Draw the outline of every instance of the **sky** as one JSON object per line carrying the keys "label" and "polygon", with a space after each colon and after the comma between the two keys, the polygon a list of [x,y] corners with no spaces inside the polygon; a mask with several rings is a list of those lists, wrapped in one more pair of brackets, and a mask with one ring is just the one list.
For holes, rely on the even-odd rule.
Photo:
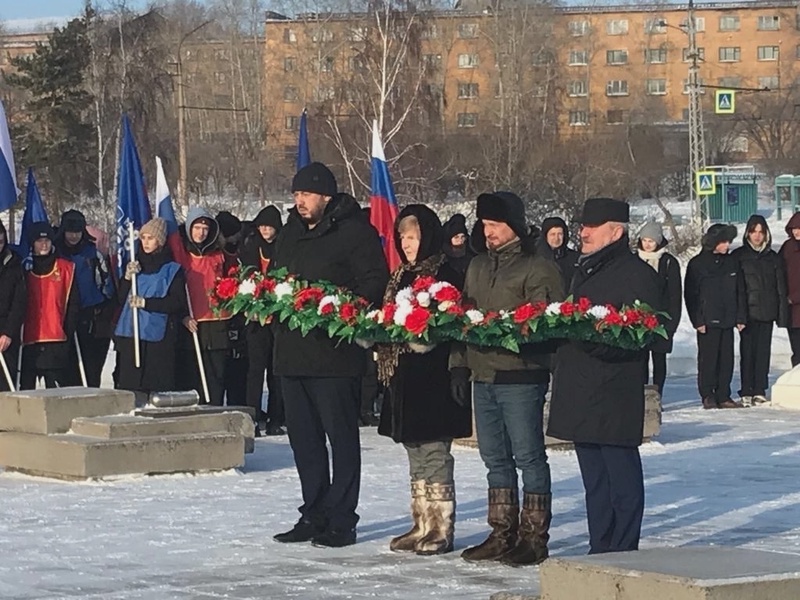
{"label": "sky", "polygon": [[[29,25],[35,25],[43,20],[47,22],[51,20],[61,22],[67,18],[79,15],[84,7],[84,0],[26,0],[22,1],[6,0],[0,0],[0,23],[11,29],[29,29]],[[146,0],[128,0],[127,4],[131,8],[141,8],[147,5]]]}

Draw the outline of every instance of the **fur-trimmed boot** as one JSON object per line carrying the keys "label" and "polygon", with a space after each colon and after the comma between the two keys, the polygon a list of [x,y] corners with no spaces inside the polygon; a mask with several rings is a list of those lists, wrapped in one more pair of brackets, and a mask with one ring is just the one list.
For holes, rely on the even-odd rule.
{"label": "fur-trimmed boot", "polygon": [[426,485],[426,495],[427,509],[424,519],[426,535],[418,541],[415,550],[418,555],[436,555],[452,552],[453,548],[456,503],[455,498],[455,489],[453,484],[442,484],[435,483]]}
{"label": "fur-trimmed boot", "polygon": [[391,551],[400,552],[413,552],[417,543],[427,532],[424,527],[424,521],[427,507],[426,490],[426,483],[423,479],[411,482],[411,508],[412,528],[407,532],[392,539],[389,546]]}
{"label": "fur-trimmed boot", "polygon": [[461,557],[468,561],[490,561],[497,560],[516,546],[519,524],[519,503],[518,490],[509,488],[489,488],[488,493],[488,515],[487,520],[492,529],[487,539],[479,545],[468,548],[462,552]]}
{"label": "fur-trimmed boot", "polygon": [[549,555],[548,549],[549,531],[552,518],[551,505],[552,498],[551,494],[533,494],[525,493],[520,519],[520,524],[517,545],[499,560],[504,564],[515,566],[538,565],[547,559]]}

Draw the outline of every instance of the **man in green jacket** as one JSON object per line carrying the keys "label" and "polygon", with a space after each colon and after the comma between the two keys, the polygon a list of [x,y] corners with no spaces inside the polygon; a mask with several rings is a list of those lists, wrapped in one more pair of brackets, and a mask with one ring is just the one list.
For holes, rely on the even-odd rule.
{"label": "man in green jacket", "polygon": [[[488,522],[493,530],[484,542],[463,552],[462,557],[470,561],[497,561],[516,566],[540,563],[548,557],[547,545],[551,518],[551,478],[544,444],[543,410],[550,377],[548,348],[531,344],[518,354],[503,349],[462,346],[453,350],[450,363],[453,396],[457,399],[467,397],[471,377],[473,383],[474,412],[480,453],[486,467],[489,490]],[[555,302],[565,299],[559,268],[550,260],[536,254],[537,231],[527,227],[523,201],[513,193],[499,191],[480,195],[477,202],[477,220],[472,246],[488,250],[473,259],[466,273],[464,300],[485,315],[489,311],[511,311],[524,303]],[[520,514],[517,469],[522,472],[524,499]]]}

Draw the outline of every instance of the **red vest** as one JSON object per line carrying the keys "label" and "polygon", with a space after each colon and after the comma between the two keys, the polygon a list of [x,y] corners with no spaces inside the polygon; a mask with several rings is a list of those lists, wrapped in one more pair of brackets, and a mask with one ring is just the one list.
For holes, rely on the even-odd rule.
{"label": "red vest", "polygon": [[184,256],[185,262],[184,266],[193,316],[197,322],[226,320],[233,316],[227,312],[222,312],[218,315],[213,314],[209,302],[209,293],[213,289],[217,279],[223,276],[225,257],[222,252],[215,252],[201,257],[188,252]]}
{"label": "red vest", "polygon": [[271,260],[272,259],[266,258],[265,258],[261,252],[260,248],[259,250],[260,264],[262,274],[266,274],[268,270]]}
{"label": "red vest", "polygon": [[67,340],[64,324],[71,289],[74,276],[74,264],[68,260],[57,257],[52,271],[48,274],[40,276],[28,271],[26,276],[28,299],[26,315],[23,332],[23,345],[47,342],[62,342]]}

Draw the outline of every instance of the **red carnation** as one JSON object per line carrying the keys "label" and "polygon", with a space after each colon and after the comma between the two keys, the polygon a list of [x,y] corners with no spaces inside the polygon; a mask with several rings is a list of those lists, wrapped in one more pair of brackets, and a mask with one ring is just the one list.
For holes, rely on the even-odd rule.
{"label": "red carnation", "polygon": [[382,309],[384,317],[384,323],[388,324],[392,322],[396,311],[396,305],[393,303],[387,303]]}
{"label": "red carnation", "polygon": [[277,283],[274,279],[266,278],[257,283],[255,296],[259,296],[263,293],[270,293],[274,292]]}
{"label": "red carnation", "polygon": [[592,306],[591,301],[585,297],[580,297],[577,303],[577,307],[578,311],[582,313],[586,313]]}
{"label": "red carnation", "polygon": [[443,302],[447,301],[452,302],[458,302],[461,298],[461,294],[458,289],[453,286],[448,285],[440,289],[433,295],[433,299],[438,302]]}
{"label": "red carnation", "polygon": [[527,303],[517,308],[513,313],[513,321],[518,324],[524,323],[536,316],[536,310],[531,303]]}
{"label": "red carnation", "polygon": [[655,315],[649,314],[644,317],[643,322],[644,326],[649,330],[652,330],[659,326],[659,320]]}
{"label": "red carnation", "polygon": [[334,304],[331,302],[325,304],[320,307],[320,314],[324,316],[331,315],[334,311]]}
{"label": "red carnation", "polygon": [[641,322],[643,318],[643,314],[641,311],[634,309],[623,312],[623,319],[626,326],[629,326],[637,324]]}
{"label": "red carnation", "polygon": [[307,304],[311,302],[318,303],[324,296],[324,292],[322,289],[314,287],[308,287],[300,290],[296,293],[294,307],[298,310],[302,309]]}
{"label": "red carnation", "polygon": [[561,315],[568,317],[572,316],[576,310],[576,304],[569,302],[563,302],[560,307],[560,311]]}
{"label": "red carnation", "polygon": [[358,310],[354,304],[348,302],[343,304],[340,308],[339,314],[342,319],[347,322],[350,323],[355,320],[358,314]]}
{"label": "red carnation", "polygon": [[424,308],[416,307],[409,314],[406,319],[405,324],[406,329],[413,334],[418,336],[426,330],[430,316],[430,312]]}
{"label": "red carnation", "polygon": [[236,280],[232,278],[223,278],[216,284],[215,292],[218,297],[223,300],[227,300],[231,299],[236,295],[238,288],[238,284]]}
{"label": "red carnation", "polygon": [[454,304],[446,310],[446,313],[458,316],[462,316],[465,314],[466,310],[462,305],[458,304]]}
{"label": "red carnation", "polygon": [[414,281],[412,285],[412,292],[417,293],[426,290],[437,281],[434,277],[428,276],[421,276]]}
{"label": "red carnation", "polygon": [[623,320],[621,315],[615,310],[609,310],[609,312],[603,320],[606,325],[615,326],[619,326],[623,325]]}
{"label": "red carnation", "polygon": [[234,265],[230,267],[229,267],[227,275],[230,277],[236,275],[238,270],[238,265]]}

